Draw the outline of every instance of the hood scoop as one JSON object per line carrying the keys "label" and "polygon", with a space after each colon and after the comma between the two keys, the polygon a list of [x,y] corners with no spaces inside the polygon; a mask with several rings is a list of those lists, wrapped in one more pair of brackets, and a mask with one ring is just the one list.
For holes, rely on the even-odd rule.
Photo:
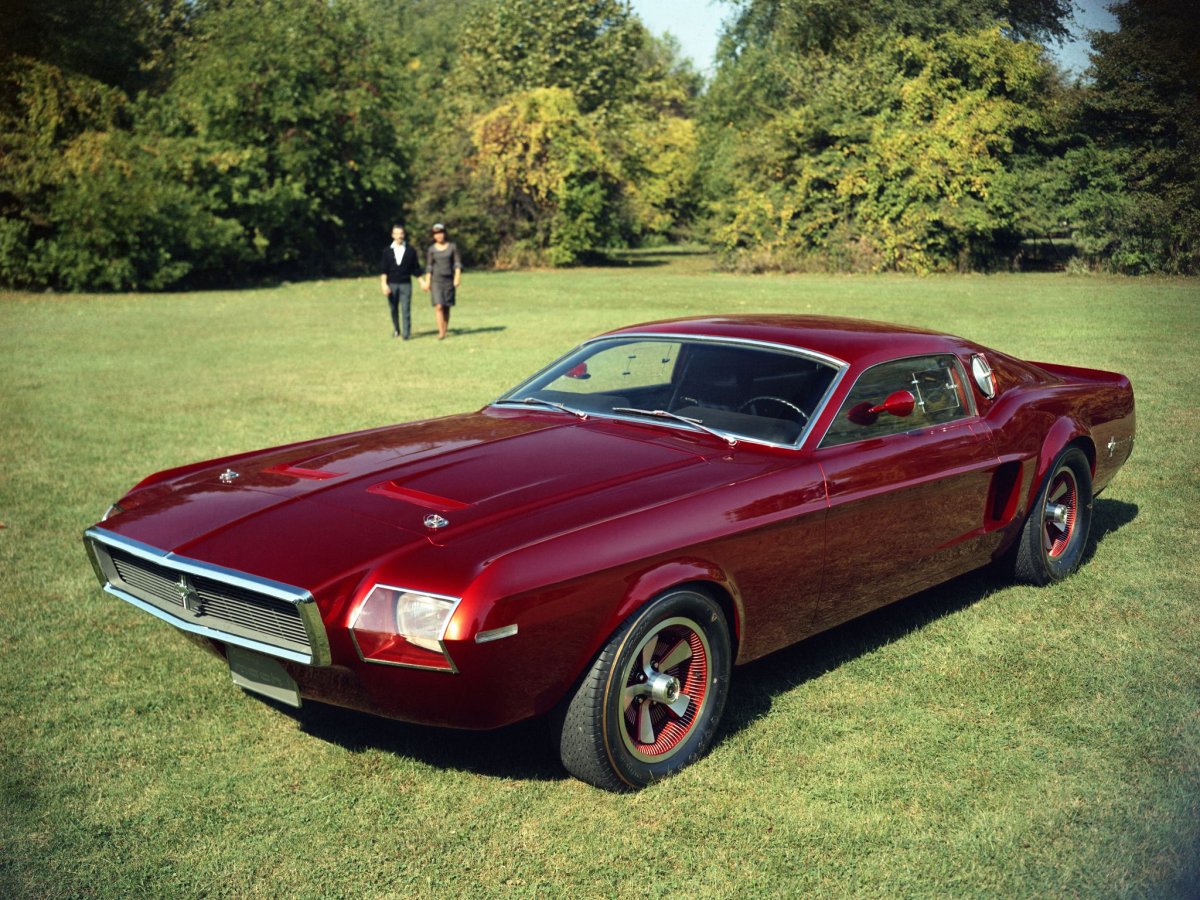
{"label": "hood scoop", "polygon": [[437,511],[448,511],[466,509],[470,504],[407,487],[394,480],[373,485],[367,489],[368,493],[379,495],[393,499],[403,501],[424,508]]}
{"label": "hood scoop", "polygon": [[282,463],[262,470],[266,473],[282,475],[302,479],[320,481],[340,477],[346,473],[307,468],[286,463]]}

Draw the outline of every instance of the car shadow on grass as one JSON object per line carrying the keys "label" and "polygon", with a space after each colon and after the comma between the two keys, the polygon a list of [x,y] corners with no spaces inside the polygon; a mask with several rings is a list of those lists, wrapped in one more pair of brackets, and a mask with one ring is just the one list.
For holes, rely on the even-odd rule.
{"label": "car shadow on grass", "polygon": [[[851,621],[735,670],[717,744],[746,729],[770,710],[774,698],[867,653],[884,646],[1012,585],[1011,578],[998,566],[977,570]],[[295,718],[304,732],[353,752],[378,750],[416,759],[435,767],[461,770],[487,776],[528,780],[561,780],[567,777],[557,757],[552,726],[547,717],[488,732],[472,732],[412,725],[318,703],[307,703],[300,711],[277,707]],[[1099,543],[1137,517],[1137,505],[1104,499],[1096,501],[1090,538],[1084,559],[1090,559]]]}
{"label": "car shadow on grass", "polygon": [[555,753],[548,722],[544,719],[523,722],[492,731],[477,732],[413,725],[338,707],[306,702],[300,710],[281,709],[296,718],[303,732],[353,752],[376,750],[414,759],[440,769],[452,769],[493,777],[533,781],[562,780],[568,777]]}

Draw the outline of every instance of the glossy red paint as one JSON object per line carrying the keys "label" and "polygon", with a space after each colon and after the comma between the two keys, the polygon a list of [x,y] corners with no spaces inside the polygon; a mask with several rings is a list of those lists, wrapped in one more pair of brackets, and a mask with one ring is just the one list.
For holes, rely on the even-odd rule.
{"label": "glossy red paint", "polygon": [[[494,405],[474,413],[314,440],[168,470],[146,479],[118,502],[122,510],[89,532],[89,541],[130,540],[197,562],[289,585],[312,594],[329,641],[328,664],[282,663],[304,697],[424,724],[489,729],[546,712],[560,702],[622,623],[654,597],[685,584],[715,598],[730,623],[737,663],[745,663],[872,609],[984,564],[1010,548],[1051,465],[1066,445],[1079,444],[1093,463],[1095,490],[1104,489],[1132,450],[1135,404],[1127,378],[1107,372],[1024,362],[965,340],[912,328],[826,317],[724,316],[667,321],[618,329],[611,336],[657,334],[800,348],[828,359],[840,374],[800,447],[738,442],[656,421]],[[966,377],[972,408],[951,423],[823,447],[821,440],[859,376],[882,361],[942,354],[955,357],[967,373],[975,353],[986,353],[998,389],[990,400]],[[361,659],[347,629],[358,607],[375,583],[459,600],[441,641],[457,673],[381,665]],[[515,633],[480,643],[475,638],[515,626]],[[668,729],[654,732],[669,750],[678,739]],[[223,654],[220,638],[197,640]],[[589,375],[581,363],[567,377]],[[430,526],[432,512],[447,522]]]}
{"label": "glossy red paint", "polygon": [[985,500],[998,463],[993,444],[985,430],[968,420],[914,434],[895,434],[862,444],[845,444],[816,451],[815,455],[824,475],[829,497],[826,556],[840,564],[828,567],[816,625],[828,628],[886,603],[948,579],[987,562],[1000,540],[993,534],[1009,522],[987,523]]}

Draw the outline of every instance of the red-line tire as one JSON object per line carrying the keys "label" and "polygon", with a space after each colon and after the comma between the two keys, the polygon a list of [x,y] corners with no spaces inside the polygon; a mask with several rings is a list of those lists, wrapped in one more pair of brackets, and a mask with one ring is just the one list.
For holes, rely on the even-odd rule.
{"label": "red-line tire", "polygon": [[1063,451],[1055,461],[1046,477],[1026,520],[1017,546],[1014,565],[1017,580],[1040,586],[1063,580],[1079,568],[1086,547],[1091,525],[1093,502],[1090,464],[1082,450],[1073,446]]}
{"label": "red-line tire", "polygon": [[729,628],[720,606],[705,594],[686,589],[665,593],[628,618],[602,649],[567,706],[559,738],[561,762],[572,775],[595,786],[614,791],[635,790],[674,773],[705,754],[718,728],[728,690],[731,655]]}

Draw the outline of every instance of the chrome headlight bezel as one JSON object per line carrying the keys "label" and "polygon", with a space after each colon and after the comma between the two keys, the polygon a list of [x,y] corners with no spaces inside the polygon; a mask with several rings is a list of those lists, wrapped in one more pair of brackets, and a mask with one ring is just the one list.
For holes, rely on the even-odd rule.
{"label": "chrome headlight bezel", "polygon": [[360,602],[349,623],[350,636],[362,662],[454,673],[458,671],[445,645],[445,635],[461,598],[408,589],[375,582]]}

